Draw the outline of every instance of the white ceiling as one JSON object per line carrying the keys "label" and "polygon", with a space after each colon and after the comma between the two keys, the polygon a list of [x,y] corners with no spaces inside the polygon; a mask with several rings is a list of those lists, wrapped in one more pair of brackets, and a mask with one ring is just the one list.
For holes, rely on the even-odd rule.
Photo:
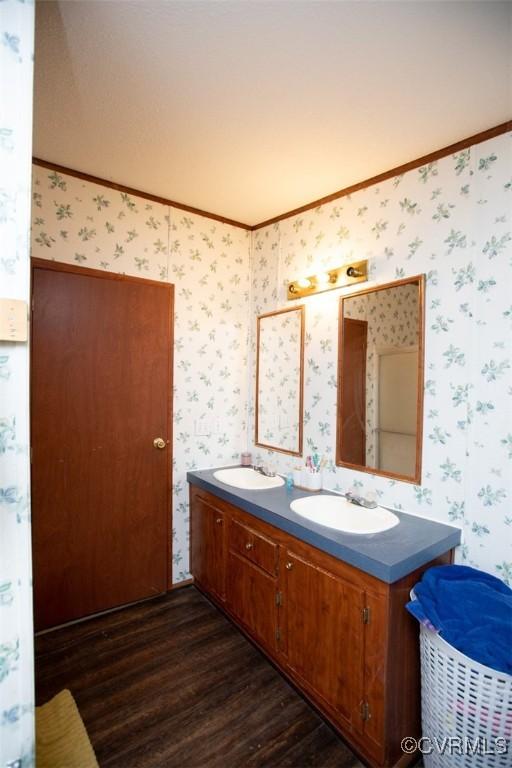
{"label": "white ceiling", "polygon": [[512,112],[512,3],[455,1],[358,2],[300,0],[178,1],[38,1],[36,38],[34,154],[41,158],[251,224],[256,223],[510,119]]}

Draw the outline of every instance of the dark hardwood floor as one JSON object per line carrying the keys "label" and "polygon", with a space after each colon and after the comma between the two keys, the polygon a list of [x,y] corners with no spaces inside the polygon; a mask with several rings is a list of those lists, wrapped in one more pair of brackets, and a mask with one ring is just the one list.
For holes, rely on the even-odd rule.
{"label": "dark hardwood floor", "polygon": [[345,744],[247,639],[192,586],[174,591],[167,596],[36,637],[36,703],[42,704],[65,687],[74,695],[102,768],[299,768],[355,768],[362,765]]}

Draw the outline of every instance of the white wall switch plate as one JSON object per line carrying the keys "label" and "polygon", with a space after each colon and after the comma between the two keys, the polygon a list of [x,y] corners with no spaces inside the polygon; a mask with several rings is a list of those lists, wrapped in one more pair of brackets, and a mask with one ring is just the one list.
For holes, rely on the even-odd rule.
{"label": "white wall switch plate", "polygon": [[209,437],[213,432],[212,418],[203,418],[195,420],[194,425],[194,430],[195,436]]}
{"label": "white wall switch plate", "polygon": [[19,342],[26,342],[28,338],[28,307],[27,302],[15,299],[2,298],[0,301],[0,340],[4,341]]}

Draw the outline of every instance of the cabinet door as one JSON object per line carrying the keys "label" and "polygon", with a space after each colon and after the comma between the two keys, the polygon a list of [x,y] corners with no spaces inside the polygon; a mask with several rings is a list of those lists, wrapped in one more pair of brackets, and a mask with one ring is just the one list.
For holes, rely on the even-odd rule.
{"label": "cabinet door", "polygon": [[283,589],[283,648],[287,656],[287,663],[291,670],[303,680],[307,688],[336,712],[336,716],[342,724],[357,730],[361,729],[361,708],[363,700],[363,633],[362,612],[364,592],[312,563],[301,558],[288,549],[282,552],[281,570]]}
{"label": "cabinet door", "polygon": [[214,506],[204,500],[199,495],[193,495],[191,503],[191,571],[200,586],[221,600],[225,600],[226,544],[226,536],[225,532],[226,524],[224,513]]}
{"label": "cabinet door", "polygon": [[227,578],[227,604],[234,617],[239,620],[255,639],[272,652],[275,652],[277,639],[277,619],[276,580],[265,573],[258,566],[230,551],[228,555]]}

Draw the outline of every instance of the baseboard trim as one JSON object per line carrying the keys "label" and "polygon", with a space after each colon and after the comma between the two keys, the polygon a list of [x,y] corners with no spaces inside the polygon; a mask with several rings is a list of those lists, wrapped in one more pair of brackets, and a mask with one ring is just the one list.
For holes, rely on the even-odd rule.
{"label": "baseboard trim", "polygon": [[171,584],[168,591],[172,591],[188,586],[192,585],[194,583],[194,579],[192,576],[191,578],[177,582]]}

